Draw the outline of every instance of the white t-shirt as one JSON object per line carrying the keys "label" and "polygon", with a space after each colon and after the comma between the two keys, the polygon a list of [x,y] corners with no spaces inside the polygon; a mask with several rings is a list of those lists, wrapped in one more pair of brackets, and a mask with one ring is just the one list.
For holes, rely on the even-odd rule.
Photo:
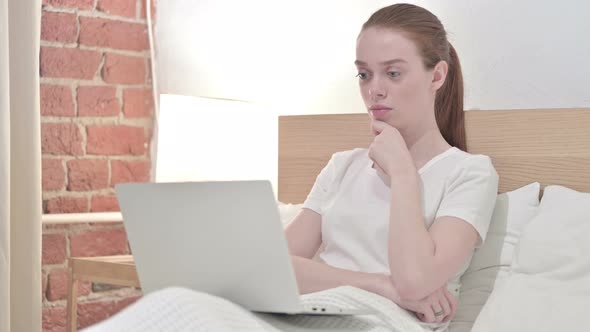
{"label": "white t-shirt", "polygon": [[[381,179],[374,168],[366,148],[335,153],[319,175],[303,206],[322,215],[322,240],[324,249],[319,256],[326,264],[343,269],[373,273],[390,274],[388,259],[389,217],[391,195],[389,186]],[[495,204],[498,187],[498,176],[489,157],[482,155],[473,155],[453,147],[433,158],[418,170],[421,182],[422,205],[425,225],[428,229],[437,218],[443,216],[451,216],[459,218],[472,225],[480,236],[479,246],[485,238]],[[457,296],[460,286],[459,279],[469,265],[472,255],[470,255],[460,270],[449,282],[449,290]]]}

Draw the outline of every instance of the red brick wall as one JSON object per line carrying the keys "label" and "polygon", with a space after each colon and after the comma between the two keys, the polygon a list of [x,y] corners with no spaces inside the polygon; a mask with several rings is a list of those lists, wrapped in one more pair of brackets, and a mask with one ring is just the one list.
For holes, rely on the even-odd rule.
{"label": "red brick wall", "polygon": [[[144,0],[43,0],[40,65],[41,87],[41,118],[43,194],[43,208],[45,213],[98,212],[119,210],[113,188],[116,183],[148,180],[150,167],[149,144],[152,131],[152,105],[149,50]],[[66,258],[70,256],[96,256],[129,253],[125,232],[120,224],[79,224],[68,226],[44,226],[42,263],[43,287],[43,331],[65,331],[67,270]],[[140,290],[82,283],[79,288],[78,326],[85,327],[116,313],[141,295]]]}

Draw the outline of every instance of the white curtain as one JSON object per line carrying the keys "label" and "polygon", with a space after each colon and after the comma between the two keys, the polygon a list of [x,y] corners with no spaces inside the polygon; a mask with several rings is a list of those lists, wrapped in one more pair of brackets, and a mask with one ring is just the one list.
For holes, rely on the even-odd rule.
{"label": "white curtain", "polygon": [[39,90],[39,51],[41,0],[0,0],[0,332],[16,331],[41,331],[41,174]]}

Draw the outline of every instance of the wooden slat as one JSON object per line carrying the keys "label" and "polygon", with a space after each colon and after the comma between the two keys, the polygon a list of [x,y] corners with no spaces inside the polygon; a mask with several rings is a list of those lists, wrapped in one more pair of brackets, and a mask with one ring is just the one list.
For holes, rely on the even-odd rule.
{"label": "wooden slat", "polygon": [[96,282],[113,284],[125,286],[140,287],[139,279],[131,256],[111,256],[107,257],[70,258],[69,262],[69,266],[73,274],[74,280],[84,280]]}
{"label": "wooden slat", "polygon": [[83,257],[73,257],[74,260],[79,261],[89,261],[104,262],[108,262],[124,264],[133,264],[134,260],[132,255],[116,255],[114,256],[105,256]]}
{"label": "wooden slat", "polygon": [[[500,176],[500,192],[508,191],[538,180],[544,186],[551,184],[559,184],[581,191],[590,191],[590,109],[535,109],[529,110],[466,111],[466,125],[468,150],[473,153],[482,153],[490,156]],[[298,203],[302,202],[311,188],[317,175],[333,153],[358,147],[367,147],[372,140],[367,114],[284,116],[279,117],[279,200],[283,202]]]}
{"label": "wooden slat", "polygon": [[54,214],[46,214],[42,215],[42,224],[63,224],[86,223],[108,223],[121,222],[123,221],[122,216],[120,212],[97,212],[95,213],[76,213]]}
{"label": "wooden slat", "polygon": [[554,184],[560,184],[581,191],[590,191],[590,109],[543,109],[537,110],[472,111],[466,113],[466,126],[468,142],[468,150],[473,153],[482,153],[490,156],[500,176],[500,192],[509,191],[538,180],[544,186]]}

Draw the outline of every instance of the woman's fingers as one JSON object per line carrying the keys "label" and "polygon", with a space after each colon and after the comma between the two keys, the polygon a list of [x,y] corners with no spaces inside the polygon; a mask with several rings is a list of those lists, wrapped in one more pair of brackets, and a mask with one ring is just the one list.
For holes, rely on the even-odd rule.
{"label": "woman's fingers", "polygon": [[434,322],[442,322],[443,317],[444,319],[445,314],[444,310],[441,307],[440,303],[438,304],[432,306],[432,307],[434,318]]}
{"label": "woman's fingers", "polygon": [[424,317],[423,321],[429,323],[433,323],[436,321],[432,307],[430,304],[426,304],[424,307],[423,312]]}
{"label": "woman's fingers", "polygon": [[451,314],[452,310],[451,304],[448,299],[445,295],[444,292],[441,296],[440,303],[443,313],[436,318],[438,318],[437,320],[438,322],[442,322]]}
{"label": "woman's fingers", "polygon": [[444,321],[445,322],[452,320],[454,318],[457,308],[458,301],[457,300],[445,287],[444,294],[444,295],[450,305],[450,309],[445,318]]}
{"label": "woman's fingers", "polygon": [[433,311],[434,319],[435,322],[442,322],[443,319],[448,311],[445,309],[445,305],[448,306],[448,303],[444,303],[444,302],[448,302],[444,294],[441,290],[437,290],[433,295],[432,297],[431,306]]}

